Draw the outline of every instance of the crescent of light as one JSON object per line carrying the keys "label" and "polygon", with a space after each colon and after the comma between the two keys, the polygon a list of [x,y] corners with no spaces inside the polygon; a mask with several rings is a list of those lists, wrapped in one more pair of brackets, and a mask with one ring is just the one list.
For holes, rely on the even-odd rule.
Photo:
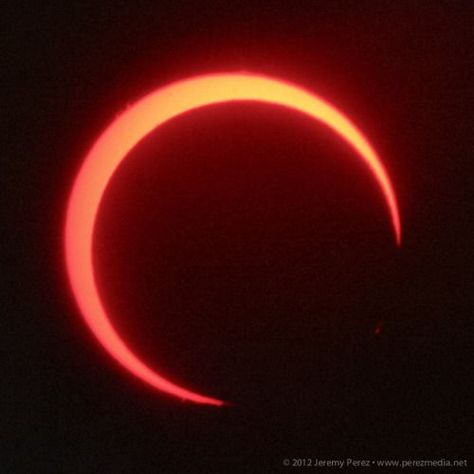
{"label": "crescent of light", "polygon": [[202,395],[175,384],[161,376],[136,356],[115,329],[103,306],[95,280],[92,254],[93,232],[99,205],[111,177],[121,162],[138,142],[160,125],[181,114],[207,105],[233,101],[255,101],[288,107],[303,113],[327,125],[348,143],[358,154],[367,165],[381,188],[389,211],[397,245],[401,243],[401,224],[394,190],[383,164],[368,140],[346,116],[323,99],[302,88],[281,80],[247,73],[225,73],[204,75],[176,82],[150,93],[118,116],[102,133],[89,151],[75,180],[68,204],[65,229],[65,247],[67,271],[72,289],[85,321],[95,336],[113,358],[137,377],[156,389],[187,401],[218,406],[223,405],[223,401]]}

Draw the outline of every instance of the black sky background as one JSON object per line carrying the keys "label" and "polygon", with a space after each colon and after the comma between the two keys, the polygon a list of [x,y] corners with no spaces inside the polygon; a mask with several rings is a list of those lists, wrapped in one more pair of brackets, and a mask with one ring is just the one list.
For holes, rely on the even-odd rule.
{"label": "black sky background", "polygon": [[[2,309],[2,399],[0,455],[2,472],[274,472],[282,469],[283,458],[356,459],[472,459],[472,377],[473,211],[471,109],[472,7],[469,2],[188,2],[21,3],[2,5],[2,108],[4,137],[2,155],[2,277],[7,284]],[[402,248],[395,247],[381,193],[353,152],[323,127],[295,113],[257,103],[209,107],[174,119],[139,143],[114,176],[100,209],[95,239],[97,275],[104,300],[117,326],[137,353],[164,374],[190,388],[234,402],[234,406],[222,409],[191,405],[153,391],[122,370],[95,341],[83,323],[68,286],[62,244],[65,208],[72,181],[91,143],[116,114],[148,92],[171,81],[206,72],[245,70],[285,78],[317,92],[349,115],[370,138],[390,172],[399,200],[403,230]]]}

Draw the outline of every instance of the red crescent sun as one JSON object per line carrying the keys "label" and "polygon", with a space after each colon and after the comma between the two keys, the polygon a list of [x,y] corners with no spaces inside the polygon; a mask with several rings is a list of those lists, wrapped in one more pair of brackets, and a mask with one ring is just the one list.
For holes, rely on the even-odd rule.
{"label": "red crescent sun", "polygon": [[103,306],[95,280],[92,253],[93,232],[99,206],[110,179],[121,162],[138,142],[159,126],[172,118],[189,111],[208,105],[233,101],[254,101],[287,107],[299,111],[328,126],[351,146],[366,164],[381,188],[389,213],[397,246],[401,244],[401,223],[394,189],[382,162],[368,140],[345,115],[320,97],[300,87],[279,79],[247,73],[224,73],[199,76],[169,84],[147,95],[114,119],[98,138],[86,156],[75,180],[68,203],[64,238],[67,271],[72,290],[86,324],[109,354],[131,373],[156,389],[181,399],[197,403],[221,406],[226,402],[188,390],[166,379],[135,355],[114,327]]}

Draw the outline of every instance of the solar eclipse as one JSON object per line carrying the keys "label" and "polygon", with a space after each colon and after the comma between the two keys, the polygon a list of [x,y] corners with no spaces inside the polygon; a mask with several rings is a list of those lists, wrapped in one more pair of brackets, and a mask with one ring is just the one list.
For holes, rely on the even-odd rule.
{"label": "solar eclipse", "polygon": [[378,184],[383,195],[391,222],[396,244],[401,245],[401,222],[394,188],[380,158],[368,140],[350,119],[325,100],[306,90],[283,80],[247,73],[224,73],[199,76],[173,83],[148,94],[117,117],[112,122],[99,137],[86,156],[74,182],[67,209],[64,242],[65,246],[67,271],[73,292],[86,324],[107,352],[128,371],[157,390],[190,402],[220,406],[225,403],[221,400],[194,392],[173,383],[145,364],[127,345],[125,339],[115,330],[112,319],[105,311],[95,280],[92,253],[93,232],[99,205],[112,175],[131,150],[146,136],[162,124],[175,117],[207,105],[237,101],[253,101],[285,107],[298,111],[327,126],[354,149],[367,166]]}

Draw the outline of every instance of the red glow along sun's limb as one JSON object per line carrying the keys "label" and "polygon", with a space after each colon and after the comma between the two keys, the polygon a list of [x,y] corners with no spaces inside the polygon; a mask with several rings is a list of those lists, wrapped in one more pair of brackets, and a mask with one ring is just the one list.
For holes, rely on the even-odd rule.
{"label": "red glow along sun's limb", "polygon": [[394,190],[383,164],[368,140],[349,118],[323,99],[300,87],[278,79],[247,73],[224,73],[198,76],[165,86],[147,95],[118,116],[101,134],[88,153],[74,182],[67,209],[65,232],[66,267],[72,289],[85,322],[98,340],[114,359],[135,376],[160,391],[191,402],[221,406],[225,403],[218,399],[202,395],[172,383],[142,361],[128,346],[114,327],[102,303],[95,279],[92,254],[93,232],[99,206],[110,179],[121,162],[138,142],[163,123],[183,113],[208,105],[236,101],[252,101],[283,106],[299,111],[328,126],[352,147],[366,164],[381,188],[389,213],[397,246],[401,244],[401,226],[398,207]]}

